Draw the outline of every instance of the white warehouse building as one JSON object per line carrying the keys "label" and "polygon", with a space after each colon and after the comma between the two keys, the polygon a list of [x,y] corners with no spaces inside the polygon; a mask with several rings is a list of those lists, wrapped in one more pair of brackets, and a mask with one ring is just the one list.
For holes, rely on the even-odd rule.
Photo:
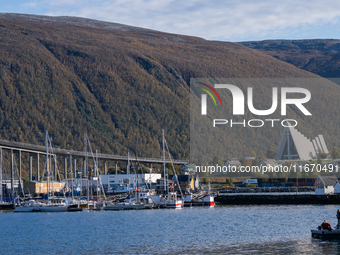
{"label": "white warehouse building", "polygon": [[[99,175],[100,180],[103,185],[111,185],[128,184],[128,183],[132,184],[136,181],[137,177],[137,175],[135,174],[111,174],[107,175]],[[138,181],[140,183],[148,183],[148,184],[157,182],[157,179],[161,179],[161,174],[156,174],[152,173],[150,174],[148,173],[138,174]]]}

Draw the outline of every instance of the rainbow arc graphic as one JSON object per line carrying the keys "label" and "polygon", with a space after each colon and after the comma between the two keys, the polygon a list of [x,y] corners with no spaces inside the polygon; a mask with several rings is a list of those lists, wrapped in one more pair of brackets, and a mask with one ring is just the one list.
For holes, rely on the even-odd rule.
{"label": "rainbow arc graphic", "polygon": [[[203,83],[199,83],[210,89],[217,97],[222,107],[222,102],[220,97],[216,90],[211,86],[207,84]],[[214,97],[210,91],[204,88],[200,88],[199,86],[199,90],[200,89],[207,93],[213,100],[215,104],[216,106],[217,104],[217,103]]]}

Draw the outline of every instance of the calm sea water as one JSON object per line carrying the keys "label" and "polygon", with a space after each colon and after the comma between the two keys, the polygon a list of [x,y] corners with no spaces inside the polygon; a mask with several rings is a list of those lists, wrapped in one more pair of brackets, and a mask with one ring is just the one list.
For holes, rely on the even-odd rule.
{"label": "calm sea water", "polygon": [[340,205],[319,206],[311,205],[291,205],[271,206],[217,206],[213,208],[198,207],[175,210],[108,211],[94,212],[35,213],[23,213],[1,212],[0,217],[1,229],[0,254],[333,254],[340,254],[340,241],[323,241],[311,238],[310,229],[315,228],[326,218],[334,227],[337,222],[335,215]]}

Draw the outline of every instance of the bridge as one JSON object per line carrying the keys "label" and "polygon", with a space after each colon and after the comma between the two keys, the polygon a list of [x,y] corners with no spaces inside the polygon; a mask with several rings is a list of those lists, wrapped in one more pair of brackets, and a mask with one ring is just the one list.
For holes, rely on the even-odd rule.
{"label": "bridge", "polygon": [[[0,147],[4,149],[13,150],[31,153],[46,154],[46,147],[38,145],[16,142],[5,140],[0,139]],[[53,150],[55,154],[60,155],[67,156],[84,157],[85,159],[85,151],[78,151],[55,148]],[[128,161],[128,156],[115,155],[98,153],[96,157],[103,160],[124,161]],[[155,158],[137,157],[137,161],[144,163],[152,163],[163,164],[163,158]],[[173,162],[176,164],[183,165],[190,163],[185,160],[174,160]],[[129,160],[132,161],[136,161],[136,157],[130,157]],[[165,163],[170,163],[170,161],[166,159]]]}
{"label": "bridge", "polygon": [[[12,151],[18,151],[18,166],[19,176],[21,179],[21,166],[22,168],[21,159],[21,153],[29,153],[29,180],[32,181],[32,173],[33,169],[32,167],[33,157],[32,155],[36,154],[36,179],[37,181],[41,180],[41,175],[39,169],[40,165],[39,160],[39,155],[46,155],[46,147],[44,146],[25,143],[11,141],[0,139],[0,157],[2,162],[3,149]],[[163,158],[158,158],[136,157],[130,157],[126,156],[98,153],[94,157],[104,162],[104,174],[107,174],[107,165],[106,161],[115,161],[115,171],[117,175],[117,162],[136,161],[143,163],[149,163],[152,167],[152,164],[163,164]],[[77,159],[85,160],[86,155],[85,151],[78,151],[55,148],[53,148],[53,153],[60,156],[64,158],[64,177],[67,178],[71,173],[67,170],[69,163],[70,156],[73,158],[74,170],[81,168],[79,166],[77,167]],[[190,163],[185,160],[173,160],[174,164],[183,165]],[[87,175],[86,171],[83,171],[83,176],[86,177]],[[170,159],[166,159],[165,162],[170,163]],[[93,157],[88,153],[87,154],[89,158]],[[13,153],[10,154],[13,160]],[[0,181],[1,179],[1,172],[0,174]]]}

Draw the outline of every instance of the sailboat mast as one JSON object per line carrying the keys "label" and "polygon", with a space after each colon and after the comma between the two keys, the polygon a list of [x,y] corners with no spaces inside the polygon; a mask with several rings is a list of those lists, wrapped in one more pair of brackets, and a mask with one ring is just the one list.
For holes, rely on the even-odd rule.
{"label": "sailboat mast", "polygon": [[87,135],[85,132],[84,136],[85,148],[85,167],[84,165],[85,170],[84,170],[87,176],[87,203],[88,201],[87,205],[88,209],[89,209],[89,178],[88,167],[88,163],[87,146]]}
{"label": "sailboat mast", "polygon": [[128,153],[128,164],[127,169],[129,181],[128,186],[128,193],[130,196],[130,166],[129,155],[129,151]]}
{"label": "sailboat mast", "polygon": [[136,171],[136,189],[135,196],[137,196],[137,203],[141,202],[140,201],[139,194],[139,181],[138,170],[139,166],[138,157],[137,150],[138,152],[138,132],[137,130],[136,137],[136,155],[135,153],[136,161],[135,167]]}
{"label": "sailboat mast", "polygon": [[55,175],[56,173],[56,158],[54,158],[54,171],[52,172],[52,155],[53,154],[52,147],[52,142],[49,137],[49,146],[51,151],[50,156],[50,172],[51,170],[52,174],[51,179],[51,184],[52,196],[54,199],[54,178],[57,179]]}
{"label": "sailboat mast", "polygon": [[138,172],[139,164],[137,156],[137,149],[136,152],[136,166],[135,164],[136,170],[136,190],[137,202],[140,202],[139,197],[139,179]]}
{"label": "sailboat mast", "polygon": [[70,166],[71,170],[70,168],[71,172],[71,186],[72,200],[74,200],[74,194],[73,179],[73,175],[72,160],[72,155],[70,155]]}
{"label": "sailboat mast", "polygon": [[97,183],[96,187],[96,191],[97,199],[98,201],[98,190],[99,184],[98,186],[99,172],[97,175],[98,167],[97,169],[98,163],[98,158],[97,149],[96,152],[96,164],[94,164],[95,168],[95,174],[97,177],[96,185]]}
{"label": "sailboat mast", "polygon": [[164,130],[162,130],[162,134],[163,146],[163,158],[164,174],[164,182],[163,180],[164,186],[164,190],[166,193],[167,188],[166,190],[167,183],[166,178],[165,163],[165,151],[164,136]]}
{"label": "sailboat mast", "polygon": [[46,130],[46,138],[45,136],[46,142],[46,163],[47,179],[47,193],[49,197],[49,162],[48,147],[48,133]]}
{"label": "sailboat mast", "polygon": [[11,196],[14,201],[14,167],[13,162],[14,164],[13,157],[13,150],[11,150]]}
{"label": "sailboat mast", "polygon": [[0,195],[1,201],[3,200],[3,196],[2,181],[2,149],[0,146]]}

